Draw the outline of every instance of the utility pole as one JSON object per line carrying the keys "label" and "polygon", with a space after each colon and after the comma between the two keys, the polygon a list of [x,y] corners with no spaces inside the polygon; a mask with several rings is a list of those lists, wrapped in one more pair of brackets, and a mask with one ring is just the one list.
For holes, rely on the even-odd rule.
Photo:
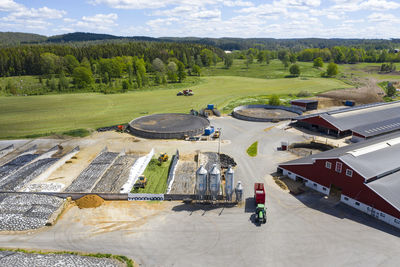
{"label": "utility pole", "polygon": [[221,133],[221,128],[217,128],[217,129],[219,132],[219,136],[218,140],[219,138],[218,149],[218,155],[220,155],[220,151],[221,141],[222,131]]}

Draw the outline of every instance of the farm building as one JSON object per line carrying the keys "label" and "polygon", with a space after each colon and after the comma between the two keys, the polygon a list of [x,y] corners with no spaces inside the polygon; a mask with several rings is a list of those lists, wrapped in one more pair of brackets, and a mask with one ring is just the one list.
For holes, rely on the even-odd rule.
{"label": "farm building", "polygon": [[280,172],[294,180],[299,180],[305,182],[305,185],[322,193],[327,195],[332,194],[340,194],[340,201],[370,215],[375,217],[400,229],[400,133],[393,133],[383,136],[317,154],[280,164],[277,171]]}
{"label": "farm building", "polygon": [[400,130],[400,101],[385,103],[377,103],[348,108],[296,117],[294,124],[297,126],[339,137],[353,135],[353,141],[358,141]]}
{"label": "farm building", "polygon": [[301,109],[305,111],[308,110],[314,110],[318,109],[318,102],[317,100],[301,99],[296,99],[298,100],[293,100],[290,102],[292,106],[300,107]]}

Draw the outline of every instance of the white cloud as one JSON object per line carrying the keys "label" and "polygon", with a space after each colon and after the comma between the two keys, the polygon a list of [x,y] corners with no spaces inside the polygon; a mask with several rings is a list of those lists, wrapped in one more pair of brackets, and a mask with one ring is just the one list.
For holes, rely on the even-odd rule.
{"label": "white cloud", "polygon": [[75,29],[76,31],[89,30],[99,32],[109,32],[118,25],[116,22],[117,18],[118,20],[118,15],[114,13],[109,13],[111,14],[97,14],[93,16],[83,16],[80,21],[75,22],[70,25],[64,26],[66,28]]}
{"label": "white cloud", "polygon": [[223,5],[230,7],[249,7],[255,5],[251,2],[238,0],[234,1],[223,1]]}
{"label": "white cloud", "polygon": [[0,0],[0,11],[5,12],[15,11],[20,9],[24,8],[24,6],[15,2],[16,1],[10,0]]}

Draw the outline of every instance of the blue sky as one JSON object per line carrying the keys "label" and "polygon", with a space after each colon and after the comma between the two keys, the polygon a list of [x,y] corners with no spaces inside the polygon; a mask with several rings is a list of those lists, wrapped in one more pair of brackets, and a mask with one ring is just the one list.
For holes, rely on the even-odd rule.
{"label": "blue sky", "polygon": [[78,31],[104,33],[127,36],[140,35],[157,37],[168,36],[231,37],[247,37],[298,38],[311,37],[334,38],[400,38],[400,0],[244,0],[69,0],[65,1],[57,0],[0,0],[0,31],[16,31],[42,34],[47,36]]}

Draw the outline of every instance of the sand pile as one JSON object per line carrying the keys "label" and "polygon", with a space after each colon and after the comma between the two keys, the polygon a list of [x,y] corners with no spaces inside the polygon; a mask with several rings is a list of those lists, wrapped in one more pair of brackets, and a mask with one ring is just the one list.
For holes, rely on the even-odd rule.
{"label": "sand pile", "polygon": [[104,201],[104,199],[103,199],[97,195],[93,195],[86,195],[75,201],[76,204],[80,209],[85,208],[96,208],[100,206],[101,206]]}

